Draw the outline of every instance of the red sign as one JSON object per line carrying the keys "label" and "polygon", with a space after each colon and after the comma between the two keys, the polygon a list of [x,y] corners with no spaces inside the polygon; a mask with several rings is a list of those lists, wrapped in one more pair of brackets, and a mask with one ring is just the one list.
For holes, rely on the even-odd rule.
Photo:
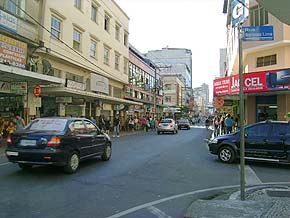
{"label": "red sign", "polygon": [[37,86],[34,86],[33,90],[34,96],[39,97],[40,97],[42,93],[42,89],[39,85],[35,85]]}
{"label": "red sign", "polygon": [[[246,93],[267,92],[281,90],[290,90],[290,69],[284,69],[282,70],[276,70],[259,72],[249,73],[243,75],[244,88],[244,92]],[[234,95],[239,93],[239,75],[231,76],[214,80],[214,96],[220,96],[230,94]]]}

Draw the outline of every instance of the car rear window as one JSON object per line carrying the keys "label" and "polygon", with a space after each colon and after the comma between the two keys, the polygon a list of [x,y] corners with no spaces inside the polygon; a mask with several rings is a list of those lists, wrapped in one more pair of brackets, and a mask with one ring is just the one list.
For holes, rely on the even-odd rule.
{"label": "car rear window", "polygon": [[189,121],[187,120],[180,120],[177,122],[182,123],[189,123]]}
{"label": "car rear window", "polygon": [[68,120],[62,119],[37,119],[33,121],[32,122],[26,129],[31,130],[49,131],[63,131],[65,128],[67,121]]}
{"label": "car rear window", "polygon": [[172,123],[172,120],[168,119],[165,119],[161,120],[161,123]]}

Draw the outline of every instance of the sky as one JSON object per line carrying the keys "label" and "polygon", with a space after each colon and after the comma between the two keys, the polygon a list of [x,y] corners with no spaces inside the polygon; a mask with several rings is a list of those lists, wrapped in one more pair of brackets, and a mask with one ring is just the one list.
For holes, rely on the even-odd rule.
{"label": "sky", "polygon": [[219,48],[226,48],[226,16],[222,12],[224,0],[114,0],[130,18],[129,25],[129,42],[137,49],[144,54],[149,50],[159,50],[168,46],[170,48],[186,48],[192,50],[193,73],[193,87],[197,87],[206,82],[210,87],[210,93],[212,93],[212,86],[213,80],[219,73]]}

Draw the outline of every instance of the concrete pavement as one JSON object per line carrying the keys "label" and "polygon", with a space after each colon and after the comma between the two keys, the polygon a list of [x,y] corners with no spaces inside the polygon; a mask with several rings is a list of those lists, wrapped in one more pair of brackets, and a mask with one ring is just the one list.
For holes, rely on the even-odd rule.
{"label": "concrete pavement", "polygon": [[236,189],[223,190],[207,193],[206,197],[202,197],[197,199],[191,204],[186,213],[184,217],[189,218],[255,218],[253,217],[262,218],[290,218],[290,189],[288,185],[278,185],[272,184],[270,185],[262,185],[250,187],[246,189],[246,200],[241,202],[240,198],[239,191]]}

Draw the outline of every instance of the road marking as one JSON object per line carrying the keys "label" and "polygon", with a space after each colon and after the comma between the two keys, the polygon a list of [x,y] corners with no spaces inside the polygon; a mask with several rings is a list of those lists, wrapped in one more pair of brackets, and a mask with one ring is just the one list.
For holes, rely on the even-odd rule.
{"label": "road marking", "polygon": [[10,162],[5,162],[7,163],[0,163],[0,166],[3,166],[11,164]]}
{"label": "road marking", "polygon": [[164,212],[153,206],[150,206],[146,208],[151,212],[151,213],[155,215],[159,218],[172,218],[172,217],[164,213]]}
{"label": "road marking", "polygon": [[[246,185],[258,185],[262,184],[262,182],[251,167],[247,165],[245,165],[245,179]],[[240,170],[240,166],[239,164],[239,168]]]}

